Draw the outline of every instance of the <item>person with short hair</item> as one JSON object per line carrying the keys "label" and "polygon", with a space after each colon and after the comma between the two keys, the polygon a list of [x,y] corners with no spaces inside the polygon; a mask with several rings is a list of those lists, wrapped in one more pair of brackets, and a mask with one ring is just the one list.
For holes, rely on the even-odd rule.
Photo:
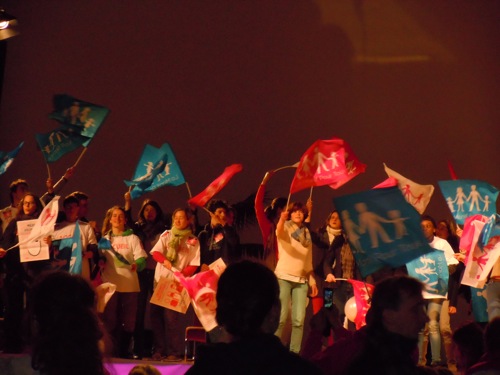
{"label": "person with short hair", "polygon": [[273,333],[278,326],[280,311],[279,286],[276,276],[263,264],[247,260],[230,264],[220,277],[216,297],[217,302],[216,319],[218,323],[227,333],[229,342],[201,345],[197,351],[197,357],[194,364],[186,373],[190,375],[203,374],[240,374],[244,375],[251,374],[265,375],[284,374],[290,375],[301,374],[315,375],[321,373],[314,365],[294,353],[287,350]]}
{"label": "person with short hair", "polygon": [[276,232],[278,243],[279,257],[275,272],[279,282],[280,290],[281,311],[279,324],[275,334],[281,338],[291,305],[291,312],[292,326],[290,342],[290,351],[299,354],[301,349],[309,286],[311,290],[310,297],[315,297],[318,293],[312,265],[312,241],[310,232],[304,223],[308,214],[307,208],[300,202],[290,203],[287,210],[282,211],[276,227]]}
{"label": "person with short hair", "polygon": [[371,300],[371,306],[366,315],[366,325],[354,333],[352,337],[340,340],[312,357],[312,361],[319,366],[325,375],[332,375],[349,374],[353,375],[364,374],[382,375],[393,374],[417,375],[417,350],[418,336],[428,319],[424,309],[425,302],[422,295],[425,286],[418,280],[407,275],[388,277],[376,283]]}

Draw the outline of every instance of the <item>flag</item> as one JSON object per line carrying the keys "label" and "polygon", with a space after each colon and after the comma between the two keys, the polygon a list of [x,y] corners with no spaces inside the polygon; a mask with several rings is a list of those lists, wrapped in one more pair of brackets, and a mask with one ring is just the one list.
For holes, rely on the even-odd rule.
{"label": "flag", "polygon": [[65,270],[73,274],[82,275],[82,243],[80,233],[80,227],[77,221],[74,227],[72,236],[68,238],[64,238],[59,241],[59,247],[58,245],[59,253],[57,258],[66,260],[67,264],[62,268]]}
{"label": "flag", "polygon": [[24,142],[21,142],[15,149],[9,152],[6,152],[0,151],[0,175],[4,174],[6,171],[10,166],[24,144]]}
{"label": "flag", "polygon": [[354,322],[356,325],[356,329],[360,329],[362,326],[366,325],[366,314],[369,309],[371,305],[371,299],[374,290],[374,286],[365,282],[352,279],[346,279],[353,287],[354,295],[356,303],[357,313]]}
{"label": "flag", "polygon": [[227,167],[226,167],[222,174],[213,181],[207,188],[197,195],[189,199],[187,203],[202,207],[216,194],[222,190],[222,189],[236,173],[242,171],[242,164],[233,164]]}
{"label": "flag", "polygon": [[65,94],[58,94],[53,96],[53,103],[54,109],[49,118],[54,119],[61,123],[64,128],[77,133],[86,138],[83,147],[87,147],[110,112],[108,108],[80,100]]}
{"label": "flag", "polygon": [[184,176],[172,150],[168,143],[164,143],[161,148],[157,148],[148,144],[145,147],[135,171],[133,180],[126,180],[124,181],[127,186],[135,186],[131,191],[132,200],[147,192],[153,191],[161,187],[169,185],[173,186],[177,186],[185,183]]}
{"label": "flag", "polygon": [[497,188],[483,181],[475,180],[448,180],[448,181],[438,181],[442,193],[447,203],[449,209],[455,220],[459,224],[463,224],[467,216],[471,216],[475,214],[490,216],[496,214],[496,202],[499,192]]}
{"label": "flag", "polygon": [[487,323],[489,321],[488,316],[487,307],[486,290],[486,286],[482,288],[477,288],[471,287],[471,301],[473,316],[475,322],[483,323]]}
{"label": "flag", "polygon": [[392,177],[390,177],[373,187],[372,189],[384,188],[398,186],[398,182],[396,178]]}
{"label": "flag", "polygon": [[398,182],[398,186],[407,202],[414,206],[417,211],[421,214],[424,212],[431,199],[434,189],[434,185],[421,185],[410,180],[398,173],[391,169],[384,163],[384,168],[388,176],[395,178]]}
{"label": "flag", "polygon": [[55,196],[44,208],[39,216],[36,220],[36,222],[31,231],[30,235],[23,241],[19,243],[19,246],[34,241],[38,241],[52,233],[54,230],[54,226],[58,215],[59,207],[59,196]]}
{"label": "flag", "polygon": [[109,251],[114,255],[113,259],[116,267],[122,267],[129,266],[131,265],[129,261],[119,253],[115,250],[114,250],[110,241],[110,240],[105,237],[103,237],[99,240],[98,245],[98,249],[100,250]]}
{"label": "flag", "polygon": [[421,281],[425,287],[423,294],[424,298],[433,298],[446,297],[448,290],[448,281],[449,277],[448,268],[444,252],[434,248],[430,253],[425,254],[407,263],[406,265],[409,275]]}
{"label": "flag", "polygon": [[491,236],[485,246],[481,247],[479,243],[481,238],[484,237],[484,231],[487,226],[488,221],[492,219],[481,215],[475,215],[465,220],[464,228],[462,237],[460,241],[460,249],[466,250],[466,257],[465,261],[466,267],[463,274],[461,282],[462,284],[477,288],[481,288],[485,285],[488,275],[497,259],[500,254],[500,236]]}
{"label": "flag", "polygon": [[480,234],[478,241],[478,245],[482,248],[486,246],[492,237],[500,236],[500,215],[496,213],[489,217],[487,222],[486,222],[484,227]]}
{"label": "flag", "polygon": [[62,127],[45,134],[35,134],[36,140],[41,151],[47,163],[55,162],[56,161],[66,154],[73,151],[87,142],[89,138],[83,136],[77,132],[72,131]]}
{"label": "flag", "polygon": [[335,137],[329,140],[318,140],[310,146],[302,156],[291,184],[290,193],[294,193],[309,187],[328,185],[335,190],[359,174],[365,171],[366,165],[362,163],[357,159],[349,145],[343,140]]}
{"label": "flag", "polygon": [[334,205],[338,210],[344,228],[347,234],[352,251],[361,273],[364,277],[386,266],[394,268],[402,265],[432,250],[422,232],[420,222],[420,215],[403,197],[397,187],[376,189],[341,197],[334,198]]}
{"label": "flag", "polygon": [[448,167],[450,174],[452,180],[457,180],[458,178],[452,164],[450,160],[448,160],[447,165],[448,163]]}

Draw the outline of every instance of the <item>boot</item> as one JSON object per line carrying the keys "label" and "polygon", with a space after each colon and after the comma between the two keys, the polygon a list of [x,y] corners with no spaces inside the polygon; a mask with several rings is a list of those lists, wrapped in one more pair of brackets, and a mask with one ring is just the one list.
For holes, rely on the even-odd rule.
{"label": "boot", "polygon": [[131,350],[131,343],[133,335],[133,332],[130,332],[122,331],[120,336],[119,343],[119,357],[122,358],[128,359],[132,359],[133,357]]}

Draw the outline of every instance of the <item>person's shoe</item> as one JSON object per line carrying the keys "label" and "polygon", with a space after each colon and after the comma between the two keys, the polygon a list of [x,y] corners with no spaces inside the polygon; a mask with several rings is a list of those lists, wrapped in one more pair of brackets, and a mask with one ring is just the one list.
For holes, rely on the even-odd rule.
{"label": "person's shoe", "polygon": [[182,358],[179,356],[173,355],[169,355],[163,360],[166,362],[178,362],[182,361]]}

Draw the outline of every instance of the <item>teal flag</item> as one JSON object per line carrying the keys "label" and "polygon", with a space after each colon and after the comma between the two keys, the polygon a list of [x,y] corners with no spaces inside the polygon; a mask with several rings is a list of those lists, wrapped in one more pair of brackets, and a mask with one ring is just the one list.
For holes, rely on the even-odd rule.
{"label": "teal flag", "polygon": [[78,99],[65,94],[54,95],[53,102],[54,110],[48,117],[59,122],[65,130],[77,133],[86,138],[82,145],[83,147],[87,147],[107,117],[110,111],[108,108]]}
{"label": "teal flag", "polygon": [[483,181],[477,180],[450,180],[438,182],[442,193],[447,203],[449,209],[457,224],[464,224],[466,218],[473,215],[478,214],[489,216],[496,214],[496,202],[499,192],[497,188]]}
{"label": "teal flag", "polygon": [[4,174],[6,171],[10,166],[24,144],[24,142],[21,142],[15,149],[9,152],[4,152],[0,151],[0,175]]}
{"label": "teal flag", "polygon": [[432,251],[432,250],[424,236],[420,224],[420,216],[416,209],[405,200],[398,187],[391,187],[371,190],[355,194],[334,198],[334,204],[339,213],[343,227],[346,232],[357,264],[363,277],[368,275],[386,266],[394,268],[404,265],[410,261]]}
{"label": "teal flag", "polygon": [[449,274],[444,252],[434,248],[433,251],[417,258],[407,263],[406,267],[409,275],[420,280],[425,285],[424,297],[426,297],[426,292],[433,296],[446,296],[448,289],[448,284]]}
{"label": "teal flag", "polygon": [[150,192],[167,185],[176,186],[183,184],[185,181],[183,174],[172,150],[168,143],[164,143],[160,148],[147,144],[136,167],[133,180],[123,180],[127,186],[133,186],[131,193],[132,199],[138,198],[146,192]]}
{"label": "teal flag", "polygon": [[39,147],[47,163],[55,162],[56,161],[66,154],[73,151],[86,143],[90,139],[81,135],[77,132],[71,131],[61,126],[59,129],[45,134],[36,134],[35,136]]}

